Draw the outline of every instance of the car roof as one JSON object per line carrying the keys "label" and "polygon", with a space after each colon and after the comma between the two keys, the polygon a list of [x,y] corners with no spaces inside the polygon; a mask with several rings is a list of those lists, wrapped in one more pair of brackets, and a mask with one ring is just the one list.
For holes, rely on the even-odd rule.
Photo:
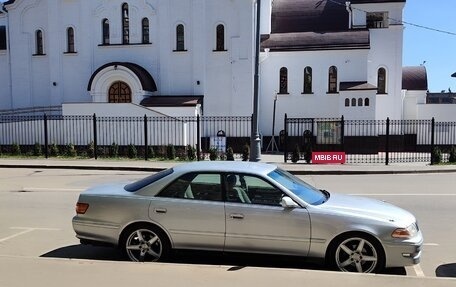
{"label": "car roof", "polygon": [[276,165],[264,163],[254,162],[232,161],[200,161],[180,165],[173,167],[174,171],[177,173],[200,172],[231,172],[264,175],[276,169],[277,167]]}

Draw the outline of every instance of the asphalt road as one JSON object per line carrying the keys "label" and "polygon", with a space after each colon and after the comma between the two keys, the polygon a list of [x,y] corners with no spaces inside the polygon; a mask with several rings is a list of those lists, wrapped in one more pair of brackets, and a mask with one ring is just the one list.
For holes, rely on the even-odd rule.
{"label": "asphalt road", "polygon": [[[189,279],[173,278],[175,285],[211,286],[211,279],[224,278],[226,271],[235,271],[226,278],[245,286],[249,281],[264,282],[263,286],[271,286],[276,283],[288,285],[286,280],[301,280],[301,275],[307,284],[311,278],[328,283],[342,276],[346,282],[352,282],[351,286],[362,286],[366,280],[376,286],[387,284],[404,285],[403,279],[415,286],[456,286],[456,259],[456,227],[454,223],[456,204],[456,174],[355,175],[319,176],[301,176],[307,181],[323,189],[349,194],[361,195],[388,201],[415,213],[425,237],[425,242],[421,264],[411,267],[387,270],[384,275],[366,276],[362,277],[325,271],[324,267],[316,263],[288,257],[250,256],[204,252],[180,252],[166,264],[141,264],[140,268],[135,263],[125,262],[116,249],[78,245],[70,223],[74,213],[74,205],[80,192],[88,187],[98,183],[129,181],[143,177],[149,173],[139,172],[71,170],[0,169],[0,286],[26,286],[38,280],[42,283],[35,286],[51,286],[55,283],[80,276],[80,272],[97,280],[112,280],[114,285],[124,285],[122,279],[132,283],[139,282],[141,278],[150,278],[152,271],[162,274],[177,272],[188,273]],[[129,280],[117,278],[113,270],[132,270],[129,276],[135,276]],[[80,286],[81,282],[75,281],[68,286]],[[435,277],[446,278],[441,280],[430,280]],[[167,285],[169,279],[157,285]]]}

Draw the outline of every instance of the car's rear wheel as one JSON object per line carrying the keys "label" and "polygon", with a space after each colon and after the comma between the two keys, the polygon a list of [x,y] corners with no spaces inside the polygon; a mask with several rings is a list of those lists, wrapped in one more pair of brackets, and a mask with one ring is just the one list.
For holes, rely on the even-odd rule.
{"label": "car's rear wheel", "polygon": [[377,241],[367,236],[347,236],[338,240],[333,246],[333,248],[330,253],[330,258],[332,265],[341,271],[348,272],[370,273],[382,271],[381,270],[384,266],[385,259],[383,251],[381,247]]}
{"label": "car's rear wheel", "polygon": [[148,226],[136,226],[138,227],[130,228],[125,234],[123,245],[124,251],[130,260],[138,262],[150,262],[161,261],[168,256],[170,248],[166,235],[159,229]]}

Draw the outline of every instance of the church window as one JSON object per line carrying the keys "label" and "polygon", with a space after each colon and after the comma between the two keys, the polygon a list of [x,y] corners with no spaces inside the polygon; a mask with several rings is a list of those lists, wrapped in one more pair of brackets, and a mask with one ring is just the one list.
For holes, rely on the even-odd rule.
{"label": "church window", "polygon": [[147,18],[143,18],[142,21],[142,43],[145,44],[150,43],[149,28],[149,19]]}
{"label": "church window", "polygon": [[224,25],[220,24],[216,26],[216,51],[225,51],[225,29]]}
{"label": "church window", "polygon": [[306,94],[311,94],[312,92],[312,68],[308,66],[304,68],[304,82],[303,93]]}
{"label": "church window", "polygon": [[388,12],[368,12],[366,16],[366,20],[367,28],[374,28],[372,29],[379,28],[387,28],[388,26]]}
{"label": "church window", "polygon": [[353,98],[351,100],[351,104],[352,106],[356,106],[357,101],[355,100],[357,99]]}
{"label": "church window", "polygon": [[68,27],[67,30],[67,53],[75,53],[75,39],[74,30],[72,27]]}
{"label": "church window", "polygon": [[109,103],[131,103],[131,90],[129,86],[124,82],[120,81],[117,81],[112,84],[109,90],[109,92],[108,99]]}
{"label": "church window", "polygon": [[338,82],[337,77],[338,77],[337,73],[337,69],[335,66],[331,66],[329,69],[328,86],[328,93],[337,93],[337,86]]}
{"label": "church window", "polygon": [[129,10],[127,2],[122,5],[122,44],[129,44]]}
{"label": "church window", "polygon": [[40,30],[36,30],[35,35],[36,46],[35,49],[36,50],[35,53],[37,55],[44,55],[44,47],[43,32]]}
{"label": "church window", "polygon": [[176,51],[185,51],[185,31],[183,23],[176,26]]}
{"label": "church window", "polygon": [[6,50],[7,48],[6,30],[6,26],[0,26],[0,50]]}
{"label": "church window", "polygon": [[380,94],[386,94],[386,69],[384,68],[379,68],[378,71],[378,77],[377,86],[378,90],[377,93]]}
{"label": "church window", "polygon": [[279,81],[279,94],[288,94],[288,70],[286,67],[282,67],[280,70]]}
{"label": "church window", "polygon": [[110,43],[110,27],[109,20],[107,19],[103,19],[102,24],[102,36],[103,34],[102,43],[104,45],[109,45]]}

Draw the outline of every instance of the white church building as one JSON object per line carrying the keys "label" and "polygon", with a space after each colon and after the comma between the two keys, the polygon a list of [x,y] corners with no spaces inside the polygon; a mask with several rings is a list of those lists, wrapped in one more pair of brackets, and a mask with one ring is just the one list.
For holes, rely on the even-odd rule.
{"label": "white church building", "polygon": [[[251,116],[253,109],[253,86],[255,58],[255,46],[256,0],[11,0],[4,3],[0,13],[0,110],[62,106],[63,115],[137,116],[190,116],[198,114],[208,116]],[[279,131],[285,112],[290,117],[314,118],[341,117],[348,119],[420,119],[455,120],[455,105],[426,105],[427,79],[425,67],[403,67],[402,63],[404,27],[401,21],[406,0],[261,0],[261,36],[259,106],[260,131],[265,135],[271,134],[274,100]]]}

